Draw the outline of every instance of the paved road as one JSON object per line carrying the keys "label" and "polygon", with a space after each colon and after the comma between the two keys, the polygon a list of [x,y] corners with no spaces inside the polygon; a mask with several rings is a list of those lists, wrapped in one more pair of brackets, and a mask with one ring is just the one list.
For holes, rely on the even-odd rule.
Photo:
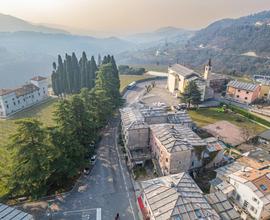
{"label": "paved road", "polygon": [[[135,220],[139,219],[136,203],[136,199],[129,174],[122,156],[122,160],[119,159],[120,152],[117,146],[116,140],[117,134],[117,127],[119,119],[115,118],[105,130],[104,128],[104,133],[98,149],[98,154],[96,163],[90,175],[83,179],[79,186],[87,187],[84,192],[79,192],[76,190],[65,198],[65,202],[58,202],[61,211],[53,214],[52,219],[68,219],[113,220],[117,212],[120,213],[121,220]],[[43,219],[50,219],[48,216]],[[99,217],[101,213],[101,218]]]}
{"label": "paved road", "polygon": [[[152,81],[146,81],[147,82],[142,82],[137,84],[133,89],[127,91],[123,97],[124,98],[126,99],[126,104],[129,105],[130,105],[139,101],[140,101],[145,91],[145,85],[147,85],[151,84]],[[166,83],[166,79],[159,79],[155,80],[152,80],[155,81],[157,85],[164,86]]]}

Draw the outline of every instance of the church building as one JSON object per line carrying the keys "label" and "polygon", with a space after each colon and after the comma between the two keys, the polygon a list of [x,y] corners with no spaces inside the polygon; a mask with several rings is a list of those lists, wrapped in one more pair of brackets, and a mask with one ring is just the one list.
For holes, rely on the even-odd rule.
{"label": "church building", "polygon": [[174,95],[177,96],[184,92],[185,88],[190,81],[195,81],[201,93],[201,102],[208,99],[213,98],[215,92],[220,92],[221,88],[226,89],[226,83],[228,82],[228,78],[220,74],[212,73],[212,69],[211,58],[206,66],[205,64],[205,70],[203,75],[195,71],[184,66],[179,64],[175,64],[171,66],[169,66],[168,71],[167,89]]}

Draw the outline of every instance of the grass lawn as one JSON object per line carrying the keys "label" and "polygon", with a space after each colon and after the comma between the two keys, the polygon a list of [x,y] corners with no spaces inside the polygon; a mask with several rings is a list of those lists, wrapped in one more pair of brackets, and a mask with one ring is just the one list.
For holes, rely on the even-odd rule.
{"label": "grass lawn", "polygon": [[16,129],[15,120],[30,117],[36,118],[42,122],[45,126],[53,125],[53,114],[52,114],[55,109],[55,104],[57,101],[57,99],[51,99],[46,102],[36,106],[31,107],[14,115],[11,119],[4,120],[0,119],[0,147],[7,144],[8,142],[8,137],[15,132]]}
{"label": "grass lawn", "polygon": [[129,84],[134,81],[135,81],[148,78],[152,78],[154,76],[142,75],[120,75],[120,91],[124,91],[122,90]]}
{"label": "grass lawn", "polygon": [[225,120],[234,124],[240,127],[247,127],[254,131],[255,133],[259,133],[267,129],[255,123],[254,123],[243,117],[237,114],[233,113],[228,113],[220,112],[219,113],[218,108],[200,108],[202,109],[195,110],[191,110],[190,109],[189,114],[193,121],[200,127],[206,126],[206,125],[214,123],[221,120]]}

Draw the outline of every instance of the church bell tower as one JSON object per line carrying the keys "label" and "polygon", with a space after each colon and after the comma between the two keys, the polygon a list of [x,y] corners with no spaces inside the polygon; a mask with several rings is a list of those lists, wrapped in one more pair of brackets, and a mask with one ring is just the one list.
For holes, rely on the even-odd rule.
{"label": "church bell tower", "polygon": [[207,65],[205,65],[204,79],[207,80],[209,79],[211,74],[212,68],[211,60],[210,58]]}

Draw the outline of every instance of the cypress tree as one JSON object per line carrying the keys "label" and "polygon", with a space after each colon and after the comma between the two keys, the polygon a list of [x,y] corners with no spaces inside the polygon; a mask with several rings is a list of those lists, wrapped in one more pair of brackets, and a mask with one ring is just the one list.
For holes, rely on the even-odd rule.
{"label": "cypress tree", "polygon": [[76,57],[75,53],[72,53],[72,65],[73,75],[73,79],[74,85],[73,89],[77,94],[80,90],[80,85],[81,81],[80,76],[80,69],[77,57]]}
{"label": "cypress tree", "polygon": [[67,82],[67,93],[70,94],[74,92],[73,90],[74,86],[74,78],[73,74],[71,56],[66,54],[66,58],[65,62]]}
{"label": "cypress tree", "polygon": [[83,51],[82,56],[79,62],[80,66],[80,74],[81,84],[80,82],[81,86],[79,87],[84,88],[82,87],[87,87],[87,68],[88,70],[87,65],[87,57],[85,51],[84,53]]}
{"label": "cypress tree", "polygon": [[62,58],[59,54],[58,57],[58,67],[56,73],[57,78],[56,79],[58,90],[59,95],[63,94],[64,92],[65,94],[66,80],[64,69],[64,65],[62,61]]}
{"label": "cypress tree", "polygon": [[92,56],[90,62],[90,87],[88,88],[93,88],[95,85],[96,73],[98,69],[95,61],[94,56]]}
{"label": "cypress tree", "polygon": [[99,67],[102,63],[101,55],[99,53],[98,55],[98,65]]}

